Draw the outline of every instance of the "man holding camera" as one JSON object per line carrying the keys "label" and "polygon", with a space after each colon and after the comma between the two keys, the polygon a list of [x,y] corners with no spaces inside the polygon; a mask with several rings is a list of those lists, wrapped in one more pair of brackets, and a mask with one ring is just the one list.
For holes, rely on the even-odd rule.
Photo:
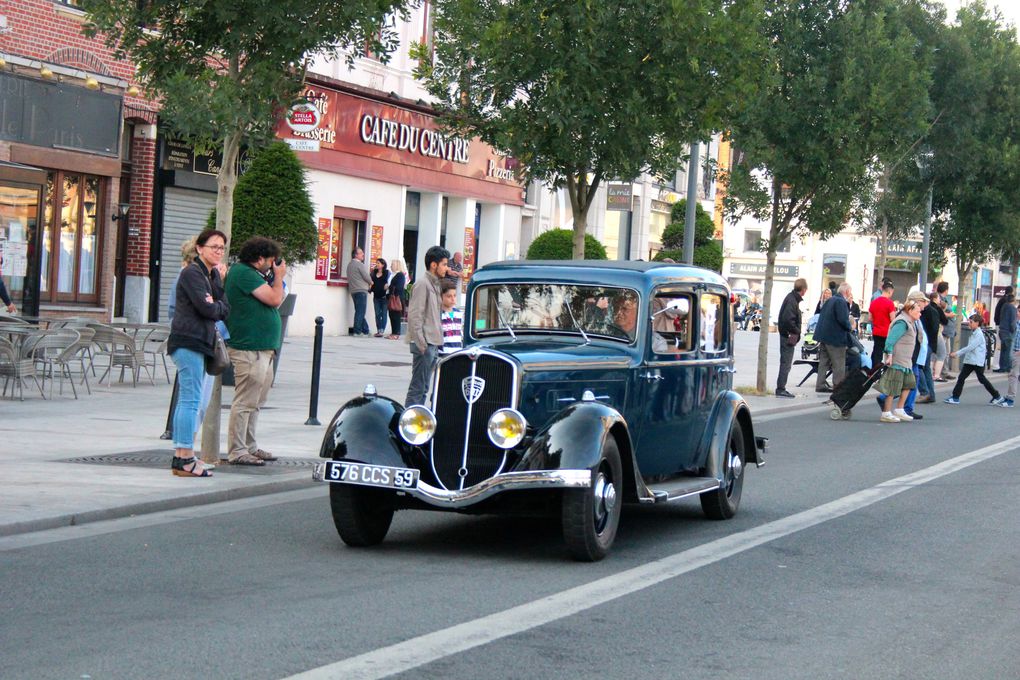
{"label": "man holding camera", "polygon": [[229,270],[223,287],[232,310],[225,322],[229,331],[228,352],[234,368],[235,388],[228,424],[228,459],[231,464],[258,466],[264,465],[264,461],[277,459],[272,454],[258,447],[255,436],[258,415],[267,398],[273,382],[273,359],[281,344],[281,319],[278,309],[286,297],[283,285],[286,268],[279,244],[268,238],[255,236],[241,246],[238,263]]}

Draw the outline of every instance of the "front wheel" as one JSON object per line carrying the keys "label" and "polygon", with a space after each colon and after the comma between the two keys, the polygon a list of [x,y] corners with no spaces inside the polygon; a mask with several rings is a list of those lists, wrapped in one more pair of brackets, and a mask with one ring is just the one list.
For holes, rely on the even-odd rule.
{"label": "front wheel", "polygon": [[618,447],[614,438],[610,434],[604,443],[592,486],[584,489],[568,489],[563,492],[562,509],[562,523],[564,538],[569,552],[575,560],[592,562],[600,560],[607,555],[615,539],[622,507],[622,468]]}
{"label": "front wheel", "polygon": [[714,491],[702,494],[700,498],[702,509],[708,518],[718,520],[730,519],[737,513],[742,492],[746,459],[745,443],[741,426],[735,421],[730,430],[726,451],[724,456],[722,480],[718,489]]}
{"label": "front wheel", "polygon": [[330,504],[333,521],[339,535],[345,544],[354,547],[365,547],[380,544],[388,532],[394,513],[394,505],[393,492],[347,484],[330,484]]}

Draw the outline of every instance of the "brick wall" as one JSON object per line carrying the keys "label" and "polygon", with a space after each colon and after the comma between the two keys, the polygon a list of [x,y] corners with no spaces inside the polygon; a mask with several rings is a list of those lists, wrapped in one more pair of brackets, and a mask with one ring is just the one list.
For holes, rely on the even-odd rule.
{"label": "brick wall", "polygon": [[130,191],[129,236],[127,251],[127,275],[148,277],[152,226],[152,220],[157,144],[155,140],[136,138],[132,142],[132,170]]}

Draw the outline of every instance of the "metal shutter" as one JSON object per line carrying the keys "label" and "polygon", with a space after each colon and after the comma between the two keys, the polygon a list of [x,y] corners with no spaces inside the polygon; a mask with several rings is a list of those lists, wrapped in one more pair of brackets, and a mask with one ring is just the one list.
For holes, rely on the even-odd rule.
{"label": "metal shutter", "polygon": [[215,206],[216,194],[212,193],[176,188],[166,188],[164,197],[163,229],[160,260],[159,320],[166,322],[170,291],[180,269],[181,245],[189,238],[199,233],[205,228],[208,217]]}

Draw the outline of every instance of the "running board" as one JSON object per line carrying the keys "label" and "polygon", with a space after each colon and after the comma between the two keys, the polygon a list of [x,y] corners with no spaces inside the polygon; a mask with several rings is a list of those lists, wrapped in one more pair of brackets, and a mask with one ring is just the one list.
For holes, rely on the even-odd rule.
{"label": "running board", "polygon": [[668,481],[662,485],[648,488],[652,494],[654,503],[661,503],[670,502],[697,495],[718,489],[720,485],[719,481],[713,478],[695,477]]}

